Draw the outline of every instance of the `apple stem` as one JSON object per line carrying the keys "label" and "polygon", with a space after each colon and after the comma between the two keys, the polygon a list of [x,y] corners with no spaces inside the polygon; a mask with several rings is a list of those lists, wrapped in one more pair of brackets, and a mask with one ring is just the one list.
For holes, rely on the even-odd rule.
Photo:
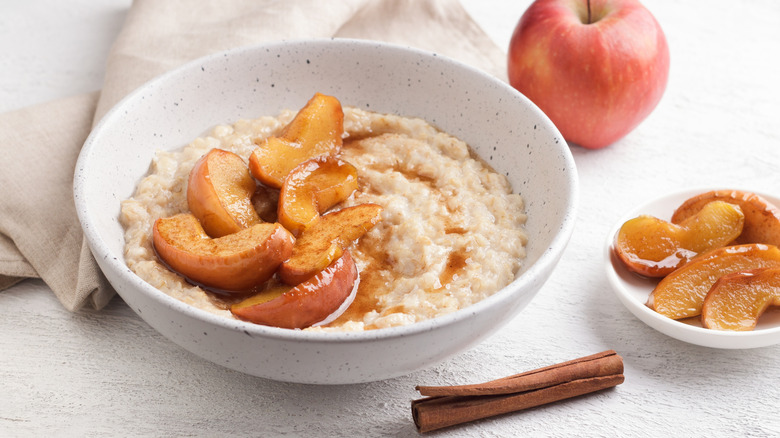
{"label": "apple stem", "polygon": [[590,0],[587,0],[587,14],[588,12],[587,20],[587,24],[591,24],[591,13]]}

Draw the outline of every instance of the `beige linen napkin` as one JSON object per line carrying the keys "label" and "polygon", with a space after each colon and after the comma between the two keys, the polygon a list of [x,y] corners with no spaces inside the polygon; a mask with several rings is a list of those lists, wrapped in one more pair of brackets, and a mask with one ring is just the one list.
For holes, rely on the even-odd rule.
{"label": "beige linen napkin", "polygon": [[327,37],[372,39],[415,47],[449,56],[505,79],[505,56],[470,17],[458,0],[347,0],[332,2],[317,0],[274,1],[242,0],[135,0],[129,12],[125,24],[109,54],[103,90],[98,94],[78,96],[0,115],[0,141],[6,152],[0,155],[0,186],[4,189],[0,201],[0,288],[6,288],[24,278],[42,278],[67,309],[75,310],[87,303],[96,308],[104,306],[113,294],[88,250],[76,216],[72,193],[73,172],[78,153],[92,126],[126,94],[156,76],[193,59],[219,51],[271,41]]}

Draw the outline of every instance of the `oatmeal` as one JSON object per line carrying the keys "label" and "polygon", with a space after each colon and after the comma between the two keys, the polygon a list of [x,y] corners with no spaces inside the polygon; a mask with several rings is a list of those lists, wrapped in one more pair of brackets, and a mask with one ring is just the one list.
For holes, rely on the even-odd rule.
{"label": "oatmeal", "polygon": [[[472,155],[466,144],[419,119],[380,114],[349,107],[344,107],[344,144],[338,156],[358,168],[358,190],[334,209],[370,203],[383,206],[382,220],[349,249],[360,274],[360,281],[355,300],[345,313],[329,324],[307,330],[356,331],[404,325],[440,316],[474,304],[501,289],[515,278],[525,254],[524,210],[522,197],[512,193],[508,181]],[[278,117],[264,117],[218,126],[209,134],[176,151],[160,151],[155,156],[149,173],[139,184],[133,197],[122,203],[121,221],[125,229],[125,260],[130,268],[153,286],[186,303],[229,318],[235,318],[219,298],[168,269],[157,259],[152,243],[152,229],[155,219],[189,211],[186,197],[188,174],[198,159],[214,147],[235,153],[246,160],[261,139],[278,134],[296,113],[287,110]],[[262,219],[273,220],[273,207],[278,190],[266,189],[271,202],[255,204]]]}

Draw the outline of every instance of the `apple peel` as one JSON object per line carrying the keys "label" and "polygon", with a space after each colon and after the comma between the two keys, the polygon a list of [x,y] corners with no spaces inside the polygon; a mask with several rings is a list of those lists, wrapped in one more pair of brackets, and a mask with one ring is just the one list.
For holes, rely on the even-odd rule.
{"label": "apple peel", "polygon": [[280,224],[260,223],[232,234],[218,238],[211,238],[206,234],[198,220],[191,214],[186,213],[156,220],[153,226],[153,244],[159,258],[171,269],[180,274],[193,283],[225,292],[243,292],[263,283],[272,277],[280,264],[291,255],[295,238]]}
{"label": "apple peel", "polygon": [[215,238],[231,234],[258,223],[261,221],[251,201],[257,186],[242,158],[231,152],[214,148],[202,156],[195,164],[189,175],[187,187],[187,199],[189,210],[200,222],[208,235]]}
{"label": "apple peel", "polygon": [[745,222],[742,233],[736,239],[736,244],[759,243],[769,244],[780,246],[780,209],[769,201],[761,196],[754,193],[736,190],[715,190],[686,199],[674,212],[671,219],[672,223],[680,223],[698,212],[707,204],[714,201],[722,201],[737,205],[741,208],[745,216]]}
{"label": "apple peel", "polygon": [[262,293],[231,306],[231,312],[239,318],[257,324],[293,329],[300,329],[329,322],[338,317],[351,303],[356,293],[359,275],[357,268],[349,252],[345,251],[341,256],[324,269],[306,281],[285,290],[276,288],[267,298]]}

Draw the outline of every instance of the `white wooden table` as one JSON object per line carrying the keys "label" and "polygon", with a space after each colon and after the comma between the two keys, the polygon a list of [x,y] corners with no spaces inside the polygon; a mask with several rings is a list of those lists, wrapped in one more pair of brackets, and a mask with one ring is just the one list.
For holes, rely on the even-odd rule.
{"label": "white wooden table", "polygon": [[[690,186],[741,187],[780,195],[780,64],[778,60],[780,4],[773,0],[687,2],[651,0],[645,1],[663,26],[671,47],[671,74],[666,94],[654,113],[628,137],[606,149],[594,151],[572,148],[580,174],[582,202],[574,236],[555,274],[528,308],[509,325],[477,347],[437,366],[392,380],[359,385],[324,387],[279,383],[236,373],[199,359],[157,334],[117,297],[104,311],[66,312],[43,283],[27,280],[0,294],[0,436],[281,436],[415,436],[409,405],[416,384],[468,383],[486,380],[614,348],[624,359],[626,382],[613,390],[445,431],[445,436],[780,436],[780,346],[749,350],[719,350],[689,345],[652,330],[623,308],[606,281],[602,253],[607,231],[626,210],[658,195]],[[129,0],[35,0],[0,3],[0,112],[100,88],[105,57],[130,4]],[[498,1],[464,0],[464,5],[504,50],[515,24],[530,1]]]}

